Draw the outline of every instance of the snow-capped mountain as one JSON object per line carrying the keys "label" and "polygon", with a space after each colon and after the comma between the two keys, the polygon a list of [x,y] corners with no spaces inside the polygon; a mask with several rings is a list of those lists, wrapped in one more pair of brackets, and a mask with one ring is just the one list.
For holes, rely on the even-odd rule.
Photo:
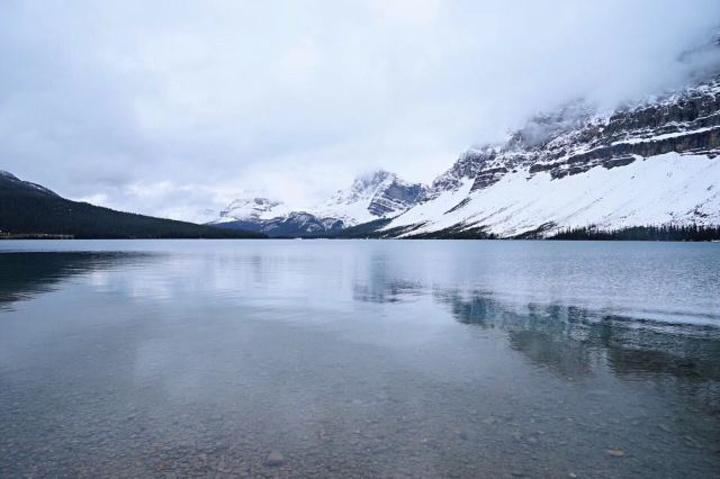
{"label": "snow-capped mountain", "polygon": [[242,220],[252,220],[269,219],[285,213],[285,206],[281,201],[260,197],[252,197],[254,198],[237,199],[231,202],[225,209],[221,211],[218,218],[213,222],[220,223]]}
{"label": "snow-capped mountain", "polygon": [[292,237],[317,236],[329,233],[339,232],[345,227],[342,221],[336,218],[328,217],[318,217],[312,214],[305,212],[291,212],[281,216],[265,219],[253,219],[237,220],[229,222],[217,223],[213,223],[214,226],[225,228],[249,231],[266,234],[272,237]]}
{"label": "snow-capped mountain", "polygon": [[404,181],[395,174],[381,170],[356,178],[349,190],[338,190],[331,198],[317,208],[313,213],[323,216],[329,216],[341,219],[346,227],[355,225],[380,218],[397,215],[415,204],[425,191],[425,186]]}
{"label": "snow-capped mountain", "polygon": [[501,144],[487,145],[469,150],[447,171],[437,178],[419,203],[384,226],[378,233],[389,237],[487,235],[502,237],[548,237],[563,231],[584,228],[605,232],[639,225],[720,226],[720,75],[715,74],[682,90],[606,113],[599,113],[581,102],[576,102],[552,114],[535,117]]}
{"label": "snow-capped mountain", "polygon": [[425,192],[425,186],[406,182],[394,174],[381,170],[356,178],[349,189],[338,191],[325,201],[314,207],[301,209],[295,209],[281,201],[258,197],[235,200],[227,206],[211,224],[228,228],[235,228],[265,233],[274,236],[295,236],[318,235],[340,231],[345,228],[377,219],[396,216],[416,204]]}

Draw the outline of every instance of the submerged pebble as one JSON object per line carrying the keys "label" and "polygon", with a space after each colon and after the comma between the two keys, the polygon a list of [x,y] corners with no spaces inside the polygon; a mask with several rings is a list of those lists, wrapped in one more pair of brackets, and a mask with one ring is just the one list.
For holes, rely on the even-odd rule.
{"label": "submerged pebble", "polygon": [[284,464],[284,459],[283,455],[276,451],[272,451],[267,457],[264,464],[269,467],[278,467]]}

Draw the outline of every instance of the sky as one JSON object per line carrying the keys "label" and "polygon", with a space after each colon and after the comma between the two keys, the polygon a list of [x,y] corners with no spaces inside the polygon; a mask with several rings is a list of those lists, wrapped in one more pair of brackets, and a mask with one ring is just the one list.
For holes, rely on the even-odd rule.
{"label": "sky", "polygon": [[606,108],[682,85],[689,67],[677,59],[682,53],[707,40],[720,24],[720,3],[716,0],[515,0],[125,0],[119,3],[102,0],[0,0],[0,168],[51,188],[63,196],[129,211],[196,221],[207,220],[233,198],[262,195],[306,207],[349,185],[355,176],[383,167],[410,181],[428,182],[452,165],[462,151],[475,144],[498,141],[536,112],[550,110],[580,97]]}

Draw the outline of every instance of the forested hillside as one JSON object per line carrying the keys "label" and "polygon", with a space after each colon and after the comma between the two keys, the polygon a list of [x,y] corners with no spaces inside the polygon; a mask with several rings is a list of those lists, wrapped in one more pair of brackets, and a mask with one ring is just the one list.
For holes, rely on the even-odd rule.
{"label": "forested hillside", "polygon": [[47,188],[20,180],[7,172],[0,172],[0,234],[33,234],[70,235],[76,238],[258,238],[265,235],[243,231],[223,229],[183,222],[121,212],[85,203],[64,199]]}

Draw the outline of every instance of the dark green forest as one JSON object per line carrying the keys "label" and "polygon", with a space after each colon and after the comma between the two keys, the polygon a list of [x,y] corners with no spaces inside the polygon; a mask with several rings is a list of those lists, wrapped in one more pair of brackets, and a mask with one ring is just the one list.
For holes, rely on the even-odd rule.
{"label": "dark green forest", "polygon": [[553,240],[618,240],[641,241],[705,241],[720,240],[720,227],[707,227],[694,225],[686,226],[644,226],[605,231],[600,231],[587,227],[565,230],[547,239]]}
{"label": "dark green forest", "polygon": [[46,189],[20,180],[10,175],[2,175],[0,179],[0,234],[33,234],[70,235],[79,239],[121,239],[144,238],[259,238],[265,235],[235,230],[227,230],[184,222],[157,218],[117,211],[84,203],[67,200]]}
{"label": "dark green forest", "polygon": [[[707,227],[696,225],[686,226],[641,226],[615,230],[603,231],[587,227],[564,230],[549,237],[543,237],[542,233],[547,227],[541,228],[537,231],[525,233],[511,239],[519,240],[523,239],[538,240],[542,239],[553,240],[631,241],[705,241],[720,240],[720,227]],[[451,228],[444,230],[422,234],[410,235],[410,239],[501,239],[494,235],[487,232],[482,228],[463,230]],[[383,219],[359,225],[342,231],[331,236],[335,238],[379,238],[387,235],[392,236],[393,231],[385,231],[380,234],[377,230],[388,224],[390,220]]]}

